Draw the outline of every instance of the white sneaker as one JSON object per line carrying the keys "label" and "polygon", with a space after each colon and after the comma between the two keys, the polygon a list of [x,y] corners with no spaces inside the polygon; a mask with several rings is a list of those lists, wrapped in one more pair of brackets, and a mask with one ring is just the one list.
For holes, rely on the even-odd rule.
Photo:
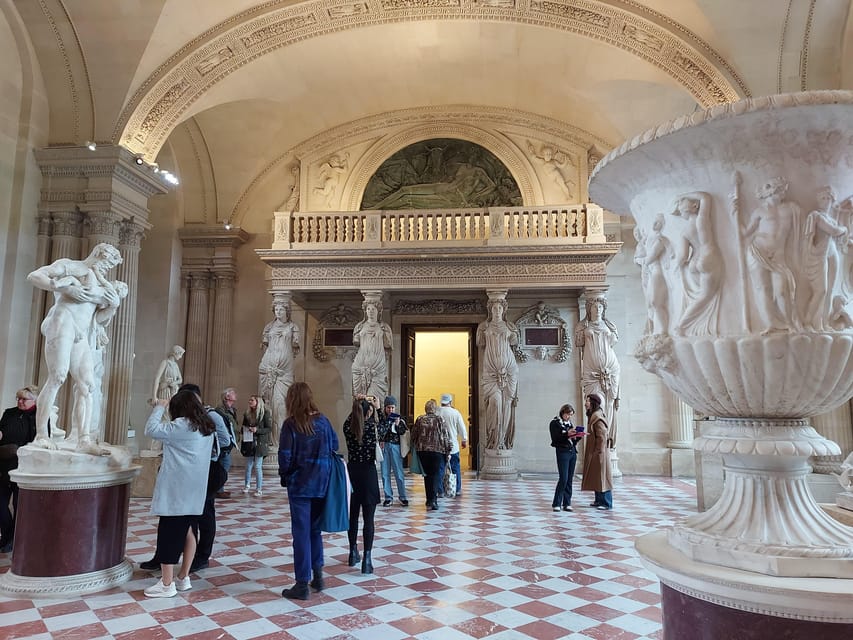
{"label": "white sneaker", "polygon": [[173,582],[167,586],[163,584],[162,579],[160,579],[153,585],[144,590],[144,595],[148,597],[158,597],[163,598],[176,596],[177,590],[174,582]]}
{"label": "white sneaker", "polygon": [[254,495],[257,497],[262,497],[263,495],[263,491],[261,490],[257,490]]}
{"label": "white sneaker", "polygon": [[191,590],[192,586],[189,575],[183,579],[176,577],[174,581],[174,585],[177,591],[186,591]]}
{"label": "white sneaker", "polygon": [[250,491],[250,486],[248,485],[246,485],[242,491],[244,494],[248,494]]}
{"label": "white sneaker", "polygon": [[560,507],[552,507],[552,511],[557,512],[559,512],[560,511]]}

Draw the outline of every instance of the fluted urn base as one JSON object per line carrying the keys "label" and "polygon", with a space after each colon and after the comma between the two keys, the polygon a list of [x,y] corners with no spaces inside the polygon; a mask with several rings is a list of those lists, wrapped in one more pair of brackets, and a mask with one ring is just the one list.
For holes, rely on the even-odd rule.
{"label": "fluted urn base", "polygon": [[480,475],[483,479],[500,480],[518,480],[518,471],[514,454],[512,449],[486,449],[484,452],[483,463],[481,468]]}
{"label": "fluted urn base", "polygon": [[778,576],[853,578],[853,528],[844,525],[827,515],[814,500],[807,484],[807,477],[811,470],[807,457],[837,449],[837,445],[823,438],[804,420],[749,420],[721,419],[694,442],[694,448],[704,452],[722,454],[726,482],[721,497],[708,511],[695,515],[668,529],[667,538],[670,544],[693,560]]}

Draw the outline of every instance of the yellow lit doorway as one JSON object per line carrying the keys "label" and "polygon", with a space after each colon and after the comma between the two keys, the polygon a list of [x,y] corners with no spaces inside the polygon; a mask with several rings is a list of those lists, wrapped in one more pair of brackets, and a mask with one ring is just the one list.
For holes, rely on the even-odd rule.
{"label": "yellow lit doorway", "polygon": [[475,325],[433,327],[404,326],[404,376],[403,385],[405,406],[401,408],[411,423],[424,412],[426,400],[433,399],[440,403],[441,394],[448,393],[454,397],[453,405],[460,411],[468,428],[468,448],[460,451],[460,463],[463,470],[477,469],[476,456],[478,441],[475,419],[476,398],[474,380],[476,347],[474,343]]}

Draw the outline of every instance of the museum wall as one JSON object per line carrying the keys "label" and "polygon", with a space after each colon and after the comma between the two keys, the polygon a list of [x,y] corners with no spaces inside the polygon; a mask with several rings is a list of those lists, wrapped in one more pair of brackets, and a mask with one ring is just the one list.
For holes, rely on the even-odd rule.
{"label": "museum wall", "polygon": [[0,299],[4,302],[0,306],[0,401],[4,407],[13,405],[15,391],[28,382],[29,369],[25,356],[30,335],[30,308],[32,301],[32,289],[26,282],[26,275],[35,268],[34,259],[36,251],[37,214],[41,176],[31,151],[47,143],[47,105],[41,75],[28,37],[11,0],[0,0]]}

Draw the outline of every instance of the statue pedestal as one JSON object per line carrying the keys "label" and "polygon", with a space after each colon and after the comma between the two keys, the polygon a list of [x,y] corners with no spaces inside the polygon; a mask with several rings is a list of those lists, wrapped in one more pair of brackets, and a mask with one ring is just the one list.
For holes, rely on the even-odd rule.
{"label": "statue pedestal", "polygon": [[71,445],[63,443],[59,451],[50,451],[29,445],[18,450],[19,466],[10,476],[20,487],[15,540],[10,571],[0,576],[0,593],[19,598],[78,595],[109,589],[128,580],[132,574],[133,564],[125,556],[128,515],[132,481],[141,468],[132,464],[129,452],[125,448],[102,445],[108,455],[96,456],[76,452]]}
{"label": "statue pedestal", "polygon": [[133,457],[133,464],[140,466],[140,473],[133,481],[131,491],[132,489],[131,497],[139,497],[148,498],[152,497],[159,468],[162,463],[162,452],[156,452],[148,450],[143,450],[138,457]]}
{"label": "statue pedestal", "polygon": [[480,473],[481,479],[500,480],[518,480],[518,472],[513,450],[497,449],[487,449],[484,451],[483,464]]}
{"label": "statue pedestal", "polygon": [[849,606],[853,596],[853,580],[832,578],[783,578],[697,562],[689,558],[669,544],[665,532],[657,532],[639,537],[636,547],[645,566],[659,577],[662,584],[663,640],[677,640],[697,637],[697,629],[702,629],[702,638],[765,638],[780,637],[802,639],[840,640],[853,634],[853,613]]}

